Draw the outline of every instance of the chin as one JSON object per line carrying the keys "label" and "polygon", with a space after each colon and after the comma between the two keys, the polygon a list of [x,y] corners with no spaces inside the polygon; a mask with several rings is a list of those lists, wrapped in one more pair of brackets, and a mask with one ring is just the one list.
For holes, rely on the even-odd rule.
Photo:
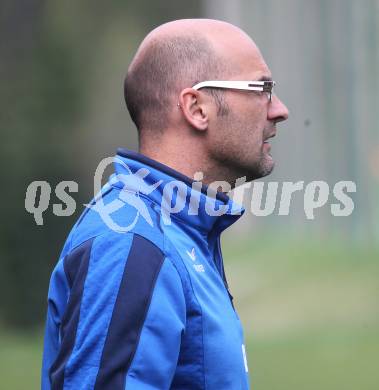
{"label": "chin", "polygon": [[274,168],[275,164],[273,162],[271,165],[264,170],[262,172],[261,177],[263,177],[267,176],[271,174]]}
{"label": "chin", "polygon": [[248,171],[246,175],[247,179],[247,181],[251,181],[270,175],[274,168],[275,164],[275,163],[270,156],[270,159],[266,159],[262,160],[259,164],[253,164]]}

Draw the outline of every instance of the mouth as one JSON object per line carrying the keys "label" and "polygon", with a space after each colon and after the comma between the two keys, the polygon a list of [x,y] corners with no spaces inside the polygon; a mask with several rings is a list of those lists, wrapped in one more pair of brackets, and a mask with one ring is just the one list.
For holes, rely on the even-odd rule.
{"label": "mouth", "polygon": [[263,144],[269,144],[269,141],[267,141],[271,138],[275,137],[276,133],[275,131],[274,133],[273,133],[264,139]]}
{"label": "mouth", "polygon": [[276,133],[277,132],[273,132],[267,137],[263,140],[262,148],[264,153],[271,157],[271,153],[270,155],[271,149],[271,144],[269,143],[269,139],[275,137]]}

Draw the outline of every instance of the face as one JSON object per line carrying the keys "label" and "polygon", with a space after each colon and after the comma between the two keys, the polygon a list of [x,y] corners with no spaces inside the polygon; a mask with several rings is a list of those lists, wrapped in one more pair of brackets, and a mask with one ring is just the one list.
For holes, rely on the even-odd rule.
{"label": "face", "polygon": [[[228,177],[236,178],[246,176],[247,182],[270,174],[274,167],[274,161],[270,153],[271,149],[270,138],[276,136],[276,123],[288,119],[288,110],[274,93],[270,102],[266,92],[260,92],[229,90],[224,90],[224,99],[228,107],[227,114],[220,116],[214,115],[209,125],[209,153],[218,163],[223,165]],[[250,51],[245,50],[237,66],[240,72],[227,80],[258,80],[271,79],[271,74],[259,51],[254,45],[250,45]]]}

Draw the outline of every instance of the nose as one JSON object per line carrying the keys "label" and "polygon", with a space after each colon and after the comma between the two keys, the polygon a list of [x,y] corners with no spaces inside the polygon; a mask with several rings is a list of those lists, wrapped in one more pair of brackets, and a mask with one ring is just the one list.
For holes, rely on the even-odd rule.
{"label": "nose", "polygon": [[289,115],[289,112],[287,108],[283,102],[274,94],[273,93],[271,104],[269,104],[268,115],[268,119],[276,123],[279,122],[287,120]]}

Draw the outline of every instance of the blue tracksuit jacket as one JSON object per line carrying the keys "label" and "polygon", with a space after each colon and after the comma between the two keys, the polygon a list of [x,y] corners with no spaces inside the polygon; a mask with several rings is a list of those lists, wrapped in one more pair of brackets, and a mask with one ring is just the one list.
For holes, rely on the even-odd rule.
{"label": "blue tracksuit jacket", "polygon": [[114,161],[115,171],[100,193],[84,211],[69,235],[50,280],[42,373],[42,389],[161,390],[165,389],[196,390],[243,390],[249,388],[244,342],[240,321],[234,308],[225,277],[220,246],[220,233],[240,217],[243,210],[220,192],[215,199],[207,193],[207,188],[170,168],[135,152],[119,149]]}

